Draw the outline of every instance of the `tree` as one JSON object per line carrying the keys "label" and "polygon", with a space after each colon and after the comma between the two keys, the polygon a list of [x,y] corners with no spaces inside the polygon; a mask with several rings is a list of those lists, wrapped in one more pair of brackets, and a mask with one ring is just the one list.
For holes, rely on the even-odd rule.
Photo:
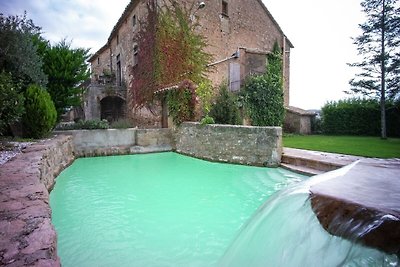
{"label": "tree", "polygon": [[57,115],[58,121],[67,107],[78,106],[81,104],[81,99],[82,93],[81,84],[91,76],[86,62],[89,57],[89,50],[82,48],[71,48],[71,44],[63,40],[53,46],[51,46],[44,40],[38,42],[43,44],[39,45],[43,58],[43,69],[48,78],[47,90],[51,96],[57,111]]}
{"label": "tree", "polygon": [[5,72],[0,72],[0,131],[0,135],[3,134],[9,125],[17,121],[22,116],[24,109],[24,98],[22,94],[23,93],[19,93],[20,89],[19,86],[13,83],[11,75]]}
{"label": "tree", "polygon": [[351,92],[356,93],[360,93],[366,96],[376,97],[380,99],[381,120],[381,138],[387,139],[386,126],[386,111],[385,104],[386,100],[399,98],[400,88],[400,8],[397,0],[363,0],[361,5],[367,18],[365,23],[358,25],[362,31],[362,35],[354,38],[354,43],[357,47],[358,52],[363,58],[361,62],[349,64],[350,66],[360,68],[361,72],[349,82],[351,86]]}
{"label": "tree", "polygon": [[47,82],[47,78],[42,69],[42,61],[37,53],[37,47],[32,39],[39,37],[41,29],[32,22],[32,20],[27,19],[26,13],[22,16],[10,16],[6,17],[2,14],[0,14],[0,71],[4,71],[12,74],[14,82],[22,84],[21,89],[25,90],[29,84],[34,83],[45,86]]}

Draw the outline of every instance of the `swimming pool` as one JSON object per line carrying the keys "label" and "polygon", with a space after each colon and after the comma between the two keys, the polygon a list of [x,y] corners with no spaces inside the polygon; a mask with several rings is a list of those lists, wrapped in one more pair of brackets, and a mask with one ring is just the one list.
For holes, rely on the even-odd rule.
{"label": "swimming pool", "polygon": [[273,169],[208,162],[170,152],[166,153],[77,159],[72,165],[61,173],[50,196],[50,202],[52,210],[52,220],[58,235],[58,252],[63,266],[212,266],[216,264],[244,224],[266,199],[275,192],[307,178],[280,168]]}

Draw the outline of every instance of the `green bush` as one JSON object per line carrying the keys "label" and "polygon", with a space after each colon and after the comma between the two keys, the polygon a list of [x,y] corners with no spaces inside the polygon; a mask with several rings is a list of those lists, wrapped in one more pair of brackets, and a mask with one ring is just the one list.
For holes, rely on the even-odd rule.
{"label": "green bush", "polygon": [[0,76],[0,135],[4,133],[7,129],[8,125],[18,121],[22,115],[24,110],[23,102],[24,104],[24,98],[22,94],[17,92],[21,89],[12,82],[12,78],[10,74],[1,71]]}
{"label": "green bush", "polygon": [[55,125],[57,116],[57,113],[53,102],[48,92],[42,88],[36,85],[30,85],[25,94],[25,113],[23,117],[24,132],[27,137],[37,138],[41,138],[47,135],[52,129]]}
{"label": "green bush", "polygon": [[[351,99],[341,100],[327,103],[322,109],[322,129],[324,134],[351,135],[380,136],[380,105],[378,100],[372,99],[365,99],[353,98]],[[387,102],[386,107],[386,113],[388,136],[400,136],[398,125],[400,125],[400,107],[399,103]]]}
{"label": "green bush", "polygon": [[120,119],[111,123],[110,128],[119,129],[125,129],[133,127],[133,126],[132,122],[128,119]]}
{"label": "green bush", "polygon": [[237,98],[233,93],[229,92],[226,84],[222,84],[220,87],[219,95],[217,96],[216,101],[212,106],[209,115],[214,119],[215,123],[222,124],[227,124],[236,125],[241,124],[241,119],[240,112],[238,106]]}
{"label": "green bush", "polygon": [[107,120],[103,119],[104,120],[100,120],[94,119],[96,120],[79,120],[78,122],[70,124],[60,124],[57,128],[57,130],[73,130],[90,129],[88,130],[97,129],[107,129],[109,128],[109,124]]}
{"label": "green bush", "polygon": [[206,115],[200,122],[201,125],[214,124],[215,124],[215,122],[214,118],[213,118],[208,115]]}

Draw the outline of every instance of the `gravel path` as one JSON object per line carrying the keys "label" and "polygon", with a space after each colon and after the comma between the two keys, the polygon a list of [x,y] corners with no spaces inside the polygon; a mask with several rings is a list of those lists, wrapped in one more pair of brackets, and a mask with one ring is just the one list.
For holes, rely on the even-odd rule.
{"label": "gravel path", "polygon": [[8,145],[13,145],[13,148],[8,149],[4,150],[0,150],[0,166],[4,164],[8,161],[15,157],[17,155],[23,152],[22,151],[22,150],[34,143],[32,142],[8,142]]}

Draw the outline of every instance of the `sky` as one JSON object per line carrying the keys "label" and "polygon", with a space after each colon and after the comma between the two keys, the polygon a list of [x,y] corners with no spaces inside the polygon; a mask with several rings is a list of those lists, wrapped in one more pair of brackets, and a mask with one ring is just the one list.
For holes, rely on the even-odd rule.
{"label": "sky", "polygon": [[[355,75],[356,71],[345,63],[352,63],[357,61],[357,53],[356,48],[351,38],[361,34],[357,26],[365,20],[361,11],[360,0],[262,0],[294,46],[291,52],[290,105],[306,109],[320,109],[326,102],[338,100],[349,96],[342,92],[349,89],[348,81]],[[28,17],[38,26],[42,27],[44,37],[54,43],[66,38],[71,41],[74,47],[91,48],[92,54],[105,44],[113,27],[130,0],[97,0],[93,1],[83,0],[0,0],[0,13],[7,15],[22,15],[26,9]]]}

